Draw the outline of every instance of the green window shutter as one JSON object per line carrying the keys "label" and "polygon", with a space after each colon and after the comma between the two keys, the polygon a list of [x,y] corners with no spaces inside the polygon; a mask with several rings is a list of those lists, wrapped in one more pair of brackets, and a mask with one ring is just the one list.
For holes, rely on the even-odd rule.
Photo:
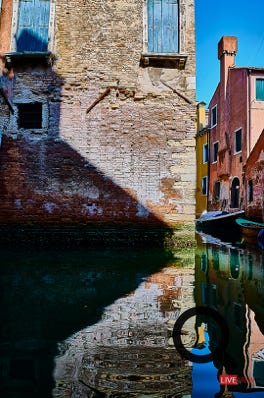
{"label": "green window shutter", "polygon": [[148,51],[158,53],[177,53],[179,45],[178,44],[178,0],[148,0]]}
{"label": "green window shutter", "polygon": [[264,79],[256,79],[256,100],[263,101],[264,101]]}
{"label": "green window shutter", "polygon": [[50,10],[50,0],[20,0],[19,4],[19,8],[18,27],[16,38],[17,42],[17,51],[47,51],[48,41],[49,16]]}

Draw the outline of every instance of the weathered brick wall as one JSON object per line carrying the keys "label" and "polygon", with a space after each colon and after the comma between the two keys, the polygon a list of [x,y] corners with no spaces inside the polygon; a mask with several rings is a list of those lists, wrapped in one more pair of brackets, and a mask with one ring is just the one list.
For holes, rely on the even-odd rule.
{"label": "weathered brick wall", "polygon": [[[13,103],[43,101],[43,130],[28,131],[17,129],[16,114],[10,116],[4,101],[0,103],[0,127],[4,132],[1,150],[0,203],[0,221],[88,222],[161,224],[165,223],[171,225],[184,222],[193,223],[195,210],[195,119],[196,115],[195,98],[195,60],[193,0],[181,1],[182,34],[181,39],[182,52],[188,55],[185,70],[139,66],[143,46],[144,2],[109,1],[76,1],[66,2],[56,0],[54,48],[55,60],[53,67],[16,67],[14,71],[15,78],[10,80]],[[104,94],[92,109],[88,108]]]}
{"label": "weathered brick wall", "polygon": [[[244,188],[245,206],[246,216],[250,219],[262,222],[264,221],[264,153],[263,149],[264,145],[264,132],[262,132],[257,143],[253,149],[247,161],[246,166]],[[252,183],[252,200],[249,200],[249,188],[248,186],[250,179]]]}

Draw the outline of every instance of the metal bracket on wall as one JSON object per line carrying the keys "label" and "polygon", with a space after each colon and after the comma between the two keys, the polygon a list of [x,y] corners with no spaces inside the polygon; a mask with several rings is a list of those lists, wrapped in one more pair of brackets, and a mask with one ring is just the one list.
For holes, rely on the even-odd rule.
{"label": "metal bracket on wall", "polygon": [[99,97],[100,98],[98,98],[90,105],[86,111],[86,113],[88,113],[94,108],[97,103],[98,103],[103,99],[109,94],[111,90],[109,86]]}
{"label": "metal bracket on wall", "polygon": [[188,98],[184,95],[174,88],[172,87],[168,84],[162,80],[160,80],[162,84],[170,89],[181,98],[187,102],[187,103],[191,104],[194,102]]}

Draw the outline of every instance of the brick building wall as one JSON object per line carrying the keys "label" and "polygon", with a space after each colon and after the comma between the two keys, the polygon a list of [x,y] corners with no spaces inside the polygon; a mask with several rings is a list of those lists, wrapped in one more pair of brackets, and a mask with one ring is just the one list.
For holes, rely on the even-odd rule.
{"label": "brick building wall", "polygon": [[[237,49],[237,38],[232,36],[225,36],[218,42],[218,57],[220,61],[220,81],[211,100],[209,105],[210,123],[210,148],[211,154],[209,176],[208,210],[221,210],[234,211],[242,209],[247,212],[248,203],[247,200],[247,187],[245,187],[245,170],[247,167],[247,160],[250,156],[257,142],[263,128],[264,102],[262,97],[259,98],[257,94],[257,81],[264,82],[263,77],[264,69],[255,67],[239,67],[235,66],[235,57]],[[216,120],[212,117],[214,109],[216,112]],[[252,203],[248,206],[252,207]]]}
{"label": "brick building wall", "polygon": [[[5,23],[0,28],[9,27],[11,40],[1,47],[3,52],[2,87],[14,111],[13,115],[4,98],[0,103],[0,128],[3,132],[0,160],[1,165],[0,182],[0,218],[1,222],[102,223],[125,223],[151,225],[174,225],[193,223],[195,208],[195,57],[193,0],[182,1],[180,5],[180,53],[188,56],[184,67],[179,59],[159,61],[157,65],[145,66],[141,58],[144,48],[145,2],[107,1],[51,1],[51,21],[53,34],[48,44],[53,56],[50,64],[43,58],[14,57],[12,25],[7,23],[8,18],[5,11]],[[38,129],[19,127],[19,104],[41,102],[42,110],[42,126]],[[14,20],[15,1],[10,18]]]}
{"label": "brick building wall", "polygon": [[250,219],[252,219],[260,222],[264,222],[264,149],[264,132],[263,130],[256,144],[247,160],[245,174],[245,183],[244,185],[245,193],[244,193],[246,205],[245,206],[246,216]]}

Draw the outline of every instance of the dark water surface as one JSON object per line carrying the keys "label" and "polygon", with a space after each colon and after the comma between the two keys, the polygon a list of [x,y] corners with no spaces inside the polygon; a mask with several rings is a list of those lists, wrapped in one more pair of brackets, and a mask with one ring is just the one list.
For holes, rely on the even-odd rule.
{"label": "dark water surface", "polygon": [[[216,243],[207,243],[198,235],[198,248],[175,251],[132,249],[97,250],[73,249],[1,249],[0,300],[1,315],[0,336],[0,396],[4,398],[95,397],[140,397],[211,398],[223,396],[262,398],[264,393],[264,253],[259,249],[241,249]],[[214,309],[225,320],[229,333],[229,340],[222,355],[214,355],[211,362],[204,364],[189,361],[180,355],[173,342],[173,327],[180,314],[198,305]],[[189,351],[198,356],[214,352],[222,337],[221,328],[212,318],[198,315],[187,320],[182,329],[182,342]],[[237,376],[237,383],[232,386],[219,385],[219,379],[225,374]]]}

